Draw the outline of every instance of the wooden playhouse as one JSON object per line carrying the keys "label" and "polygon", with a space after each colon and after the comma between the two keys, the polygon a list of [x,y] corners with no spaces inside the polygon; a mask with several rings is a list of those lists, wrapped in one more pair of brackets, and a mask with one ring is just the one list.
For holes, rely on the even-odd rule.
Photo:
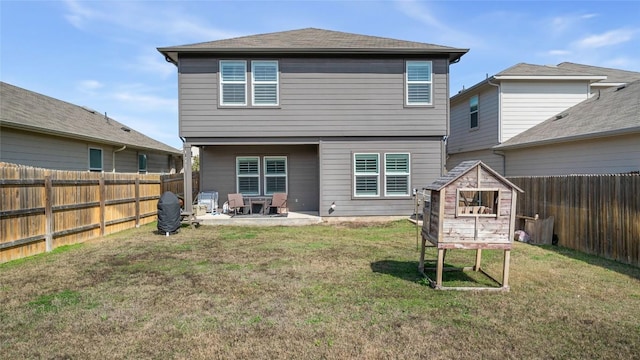
{"label": "wooden playhouse", "polygon": [[[513,244],[517,194],[523,191],[486,165],[481,160],[463,162],[425,188],[425,192],[430,192],[430,201],[426,201],[424,207],[422,231],[422,244],[419,267],[419,271],[426,277],[425,268],[425,250],[427,240],[437,248],[437,260],[435,269],[436,273],[436,280],[428,279],[432,287],[437,289],[470,290],[508,290],[510,251]],[[468,270],[479,271],[497,283],[501,287],[442,287],[442,272],[453,268],[443,268],[447,249],[476,250],[475,266],[456,270]],[[504,250],[503,273],[501,282],[485,272],[481,267],[482,249],[495,249]]]}

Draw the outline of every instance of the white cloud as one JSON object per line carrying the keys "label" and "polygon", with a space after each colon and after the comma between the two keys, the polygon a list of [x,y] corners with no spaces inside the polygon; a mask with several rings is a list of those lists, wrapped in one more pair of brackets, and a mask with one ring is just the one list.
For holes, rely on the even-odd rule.
{"label": "white cloud", "polygon": [[78,83],[78,89],[83,92],[92,92],[101,88],[105,86],[100,82],[96,80],[84,80]]}
{"label": "white cloud", "polygon": [[638,31],[626,29],[616,29],[601,34],[593,35],[588,36],[579,40],[575,42],[575,46],[582,48],[598,48],[623,43],[632,40],[634,35]]}
{"label": "white cloud", "polygon": [[565,56],[571,54],[571,52],[567,50],[561,50],[557,49],[559,50],[551,50],[547,52],[548,55],[557,56]]}
{"label": "white cloud", "polygon": [[457,46],[469,46],[474,43],[477,47],[479,40],[468,34],[459,31],[451,27],[446,23],[441,22],[438,17],[431,13],[430,9],[422,5],[423,4],[413,0],[398,0],[396,3],[399,10],[407,16],[417,20],[431,28],[432,32],[431,37],[439,37],[439,41],[448,44],[457,44]]}
{"label": "white cloud", "polygon": [[120,90],[109,95],[116,100],[129,105],[134,105],[137,110],[145,112],[160,111],[170,111],[177,114],[177,102],[175,98],[165,98],[153,95],[146,94],[139,92],[135,92],[124,90]]}

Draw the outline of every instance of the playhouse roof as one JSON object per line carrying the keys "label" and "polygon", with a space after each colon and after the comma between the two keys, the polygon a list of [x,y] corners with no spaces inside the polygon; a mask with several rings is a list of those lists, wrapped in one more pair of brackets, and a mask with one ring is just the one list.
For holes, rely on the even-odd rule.
{"label": "playhouse roof", "polygon": [[504,183],[513,189],[522,193],[524,191],[479,160],[471,160],[467,161],[464,161],[460,163],[446,174],[437,179],[429,185],[423,189],[439,191],[478,166],[480,166],[502,182]]}

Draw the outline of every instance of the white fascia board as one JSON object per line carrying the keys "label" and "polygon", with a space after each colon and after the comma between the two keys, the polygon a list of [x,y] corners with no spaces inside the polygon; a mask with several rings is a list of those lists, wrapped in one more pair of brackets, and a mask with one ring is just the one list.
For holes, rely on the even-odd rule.
{"label": "white fascia board", "polygon": [[586,76],[580,75],[562,76],[544,75],[546,76],[526,75],[499,75],[494,77],[497,80],[588,80],[597,81],[604,80],[608,77],[604,76],[592,76],[590,75]]}

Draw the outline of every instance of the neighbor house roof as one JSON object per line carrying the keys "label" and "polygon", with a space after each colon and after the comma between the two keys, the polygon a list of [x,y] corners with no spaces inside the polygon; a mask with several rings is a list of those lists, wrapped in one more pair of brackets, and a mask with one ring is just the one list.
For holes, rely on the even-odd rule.
{"label": "neighbor house roof", "polygon": [[628,84],[601,90],[590,98],[535,126],[513,137],[507,141],[492,148],[498,150],[502,150],[584,139],[616,135],[621,134],[640,133],[640,79]]}
{"label": "neighbor house roof", "polygon": [[76,105],[2,82],[0,82],[0,125],[6,127],[106,144],[118,146],[127,146],[138,149],[145,149],[181,155],[181,151],[147,136],[94,110]]}
{"label": "neighbor house roof", "polygon": [[349,54],[423,54],[447,56],[452,61],[456,61],[469,50],[425,43],[408,41],[312,28],[305,29],[294,30],[247,36],[186,45],[158,48],[168,61],[177,63],[177,53],[204,53],[223,54],[236,53],[259,54]]}
{"label": "neighbor house roof", "polygon": [[451,97],[451,100],[454,101],[463,95],[473,91],[477,91],[481,86],[489,86],[490,81],[498,82],[504,80],[589,80],[592,87],[607,87],[619,85],[640,79],[640,72],[627,71],[567,62],[563,62],[556,66],[552,65],[539,65],[524,63],[519,63],[483,80]]}
{"label": "neighbor house roof", "polygon": [[520,192],[524,191],[479,160],[468,160],[460,163],[444,175],[437,179],[423,189],[438,191],[441,190],[459,178],[463,176],[478,166],[481,167],[490,173],[496,178],[503,182],[512,188]]}
{"label": "neighbor house roof", "polygon": [[610,87],[610,83],[619,84],[640,80],[640,72],[629,71],[609,68],[586,65],[568,62],[564,62],[557,65],[558,68],[569,70],[581,71],[596,74],[606,75],[607,79],[596,82],[591,86],[597,86],[602,83]]}

